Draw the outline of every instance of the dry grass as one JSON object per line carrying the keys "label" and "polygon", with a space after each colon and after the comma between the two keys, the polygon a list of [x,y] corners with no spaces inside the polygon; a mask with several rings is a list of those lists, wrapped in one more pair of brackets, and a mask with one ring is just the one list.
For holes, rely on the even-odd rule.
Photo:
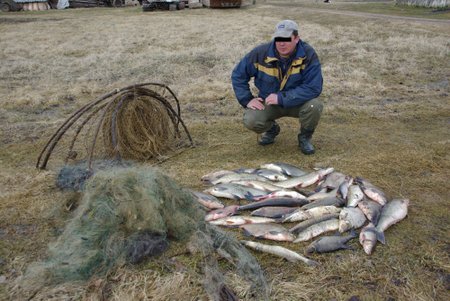
{"label": "dry grass", "polygon": [[[2,14],[0,18],[1,43],[0,88],[0,275],[6,276],[6,284],[0,284],[0,299],[12,299],[9,289],[14,280],[23,273],[28,264],[45,256],[47,244],[58,236],[71,214],[63,208],[76,199],[78,195],[57,190],[54,184],[55,170],[40,172],[33,168],[37,155],[54,130],[71,112],[104,93],[134,83],[157,81],[167,84],[175,91],[182,104],[182,114],[197,146],[163,163],[160,168],[186,187],[201,189],[200,176],[216,169],[256,167],[263,163],[280,160],[308,168],[331,165],[341,172],[365,177],[385,190],[389,197],[409,197],[412,203],[408,219],[387,231],[388,246],[378,246],[372,257],[365,256],[355,239],[351,244],[356,250],[313,256],[322,265],[316,269],[291,264],[268,255],[255,253],[271,285],[271,299],[276,300],[345,300],[356,295],[365,300],[448,300],[450,281],[449,252],[449,179],[450,53],[449,24],[344,16],[303,10],[301,0],[293,6],[264,3],[235,10],[188,10],[172,12],[143,12],[137,8],[119,9],[86,9]],[[275,23],[284,17],[299,21],[302,37],[314,46],[322,60],[325,85],[322,97],[326,107],[314,140],[318,150],[317,155],[306,157],[297,152],[296,137],[298,125],[295,120],[281,120],[282,131],[276,144],[263,148],[255,145],[256,137],[241,125],[241,109],[234,98],[229,77],[234,64],[252,47],[269,39]],[[36,297],[63,299],[68,297],[98,300],[103,292],[111,299],[194,300],[206,298],[200,286],[198,259],[179,254],[177,258],[189,271],[170,273],[155,260],[136,268],[123,267],[104,279],[93,279],[89,285],[73,284],[41,292]],[[228,271],[224,262],[227,281],[243,300],[252,300],[246,295],[247,283]],[[306,244],[284,245],[302,252]]]}

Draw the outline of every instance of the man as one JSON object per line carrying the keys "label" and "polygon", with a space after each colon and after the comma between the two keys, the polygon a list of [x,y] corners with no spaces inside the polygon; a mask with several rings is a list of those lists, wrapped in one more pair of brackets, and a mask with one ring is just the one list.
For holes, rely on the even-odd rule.
{"label": "man", "polygon": [[[271,42],[256,47],[239,62],[234,69],[231,76],[233,88],[237,99],[245,109],[244,116],[244,125],[249,129],[259,134],[263,133],[258,143],[263,146],[273,144],[281,129],[275,120],[285,116],[299,118],[301,126],[298,136],[299,148],[305,155],[313,154],[315,150],[311,140],[313,134],[318,124],[323,107],[323,103],[316,98],[321,94],[323,82],[320,63],[317,55],[312,47],[299,38],[297,23],[291,20],[283,20],[276,25],[276,29]],[[259,92],[257,97],[253,96],[250,90],[249,82],[252,77]]]}

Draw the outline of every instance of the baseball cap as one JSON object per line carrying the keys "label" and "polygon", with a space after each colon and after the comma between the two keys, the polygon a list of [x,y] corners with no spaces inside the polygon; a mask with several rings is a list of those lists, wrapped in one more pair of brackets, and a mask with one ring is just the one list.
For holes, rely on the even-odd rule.
{"label": "baseball cap", "polygon": [[298,31],[298,24],[295,22],[291,20],[282,20],[276,25],[275,29],[275,33],[273,34],[273,38],[281,37],[282,38],[288,38],[292,35],[294,30]]}

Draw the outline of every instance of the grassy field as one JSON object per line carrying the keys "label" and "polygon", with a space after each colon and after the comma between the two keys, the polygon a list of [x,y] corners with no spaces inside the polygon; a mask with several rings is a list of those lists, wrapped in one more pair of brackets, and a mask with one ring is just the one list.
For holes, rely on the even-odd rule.
{"label": "grassy field", "polygon": [[[411,199],[408,219],[386,231],[388,245],[377,247],[373,255],[366,256],[355,239],[351,244],[355,249],[311,257],[322,264],[316,268],[309,268],[267,255],[254,253],[265,272],[271,291],[271,300],[346,300],[355,295],[362,300],[449,300],[450,278],[449,178],[450,66],[450,21],[433,22],[332,14],[304,9],[312,6],[301,1],[281,5],[272,1],[237,9],[221,10],[203,9],[168,12],[143,12],[138,8],[110,9],[106,8],[0,14],[0,102],[0,300],[18,300],[14,282],[31,262],[45,258],[47,247],[61,232],[71,215],[63,210],[65,205],[80,196],[55,188],[55,176],[60,166],[52,159],[49,170],[39,171],[34,168],[39,152],[56,129],[72,112],[103,94],[128,85],[148,81],[165,83],[175,91],[181,102],[181,111],[197,146],[160,164],[159,168],[185,187],[201,190],[200,176],[215,170],[257,166],[274,161],[283,161],[308,169],[319,166],[330,166],[346,174],[363,177],[382,188],[390,198],[402,197]],[[230,81],[231,70],[243,55],[255,46],[269,40],[276,22],[287,17],[299,22],[301,38],[313,45],[323,63],[324,89],[321,98],[325,104],[323,116],[313,140],[318,150],[314,156],[304,156],[297,149],[297,120],[281,119],[281,133],[274,145],[263,147],[256,145],[256,136],[241,125],[242,110],[235,100]],[[83,283],[72,283],[40,291],[34,299],[51,300],[76,299],[101,300],[102,296],[109,300],[206,300],[195,260],[186,255],[176,256],[186,267],[185,271],[169,272],[161,264],[175,252],[171,251],[159,258],[135,267],[122,266],[106,277]],[[246,293],[246,284],[224,263],[227,282],[243,300],[252,300]],[[375,12],[366,8],[373,4],[353,3],[332,4],[334,9]],[[405,10],[400,14],[414,17],[426,15],[427,9]],[[306,244],[284,245],[303,253]],[[329,5],[314,3],[315,8],[331,9]],[[391,5],[377,13],[392,14]],[[429,14],[429,18],[442,18],[442,14]]]}

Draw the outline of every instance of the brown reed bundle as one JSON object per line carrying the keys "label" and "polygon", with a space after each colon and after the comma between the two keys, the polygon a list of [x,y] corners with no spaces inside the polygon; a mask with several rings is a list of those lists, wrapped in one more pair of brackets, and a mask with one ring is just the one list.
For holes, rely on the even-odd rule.
{"label": "brown reed bundle", "polygon": [[[103,160],[110,158],[115,159],[138,160],[159,159],[168,151],[187,146],[193,146],[193,142],[187,128],[181,118],[179,101],[171,89],[167,85],[156,83],[144,83],[130,86],[112,91],[89,103],[72,114],[56,131],[45,146],[39,156],[36,166],[41,169],[46,169],[49,158],[53,154],[66,153],[65,165],[70,160],[87,161],[87,169],[91,170],[93,160],[99,159]],[[54,150],[64,136],[71,136],[70,142],[62,143],[59,148],[63,151]],[[101,144],[98,140],[103,140],[103,151],[101,148]],[[179,129],[181,124],[184,134]],[[190,142],[185,143],[186,137]],[[157,90],[146,87],[151,86]]]}
{"label": "brown reed bundle", "polygon": [[106,113],[102,128],[105,146],[105,151],[112,156],[117,155],[124,159],[139,160],[145,160],[162,155],[166,150],[173,150],[174,142],[176,135],[166,108],[160,102],[148,95],[137,95],[134,93],[127,95],[124,100],[120,94],[113,100],[114,105],[110,106]]}

